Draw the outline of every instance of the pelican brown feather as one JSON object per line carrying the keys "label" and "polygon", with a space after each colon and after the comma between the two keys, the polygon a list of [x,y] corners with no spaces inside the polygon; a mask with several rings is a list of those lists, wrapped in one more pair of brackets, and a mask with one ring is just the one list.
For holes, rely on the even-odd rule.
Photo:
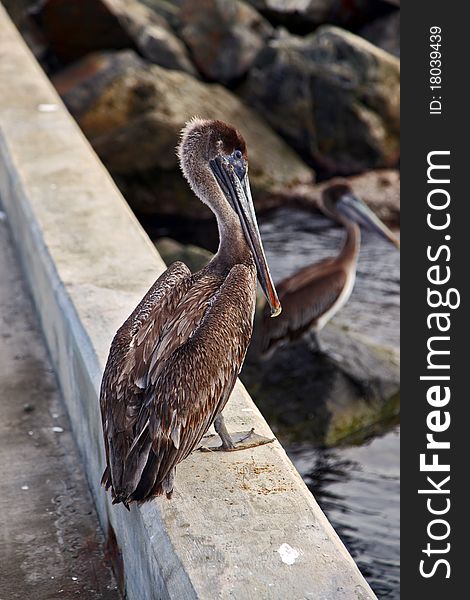
{"label": "pelican brown feather", "polygon": [[[130,502],[143,501],[165,493],[170,497],[172,493],[176,466],[194,450],[215,419],[219,417],[231,393],[242,365],[252,333],[256,294],[256,271],[275,313],[281,310],[265,260],[254,215],[247,176],[246,148],[240,134],[230,126],[217,121],[194,120],[185,128],[179,152],[183,171],[196,194],[216,212],[220,234],[220,243],[218,253],[205,268],[193,275],[182,262],[174,263],[161,275],[117,333],[112,343],[101,386],[101,410],[107,464],[102,480],[107,489],[111,488],[113,503],[122,502],[128,507]],[[223,441],[232,443],[227,431],[220,433]],[[217,180],[214,169],[223,180]]]}
{"label": "pelican brown feather", "polygon": [[[102,390],[102,408],[104,415],[108,415],[108,398],[112,384],[113,408],[120,402],[122,410],[112,410],[111,419],[104,419],[106,436],[113,449],[113,459],[104,483],[113,487],[114,499],[127,502],[161,494],[165,491],[165,483],[174,468],[193,450],[224,406],[232,390],[242,365],[251,335],[255,301],[256,271],[254,265],[235,265],[223,281],[207,273],[191,276],[183,263],[174,263],[146,295],[155,303],[149,310],[137,310],[118,332],[112,345],[119,349],[128,348],[119,357],[112,353],[105,371]],[[176,274],[180,274],[179,285],[168,290],[167,284]],[[143,472],[150,460],[152,465],[151,475]],[[226,339],[236,339],[238,344],[224,345]],[[144,308],[149,309],[149,302],[144,301]],[[162,304],[166,307],[162,314],[159,310]]]}

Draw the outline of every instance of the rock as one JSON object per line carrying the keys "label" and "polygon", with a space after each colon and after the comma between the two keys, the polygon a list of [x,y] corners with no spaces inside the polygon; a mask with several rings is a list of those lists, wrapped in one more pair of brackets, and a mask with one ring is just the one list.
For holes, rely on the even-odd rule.
{"label": "rock", "polygon": [[317,26],[323,24],[337,24],[349,28],[357,27],[387,12],[387,5],[377,0],[245,0],[274,23],[284,25],[293,30],[305,33],[312,30]]}
{"label": "rock", "polygon": [[148,66],[129,50],[124,52],[96,54],[61,72],[53,81],[68,106],[99,155],[114,175],[131,176],[133,181],[120,181],[128,186],[135,182],[147,191],[144,205],[135,207],[146,212],[186,214],[192,216],[207,215],[201,202],[188,201],[192,194],[179,172],[175,150],[183,124],[196,114],[202,117],[223,119],[235,125],[241,130],[247,141],[250,165],[250,178],[256,203],[263,203],[271,195],[299,184],[312,181],[314,174],[256,113],[246,107],[241,100],[219,85],[201,83],[186,73],[166,70],[154,65]]}
{"label": "rock", "polygon": [[[103,92],[122,72],[130,72],[144,68],[144,63],[133,50],[126,50],[121,52],[114,53],[110,52],[92,53],[61,71],[52,77],[52,81],[59,94],[65,102],[69,110],[75,117],[88,111],[96,100],[97,96]],[[89,128],[88,135],[94,135],[93,131]]]}
{"label": "rock", "polygon": [[355,35],[335,27],[325,26],[305,38],[301,38],[285,34],[272,41],[262,50],[250,71],[246,82],[239,91],[243,98],[260,112],[276,130],[280,133],[303,155],[310,158],[325,175],[356,173],[371,169],[396,166],[399,156],[399,109],[400,73],[399,62],[396,58]]}
{"label": "rock", "polygon": [[47,41],[34,19],[33,19],[27,14],[23,13],[23,17],[19,23],[15,23],[28,47],[43,68],[47,71],[44,67],[43,60],[48,54],[48,46]]}
{"label": "rock", "polygon": [[40,25],[45,37],[55,54],[66,64],[97,50],[131,48],[138,51],[147,60],[167,68],[185,71],[196,75],[196,71],[189,58],[184,44],[178,39],[164,19],[147,7],[134,0],[72,0],[45,0],[36,13],[36,20]]}
{"label": "rock", "polygon": [[194,274],[208,264],[212,257],[212,253],[202,248],[192,244],[184,245],[170,238],[159,238],[154,243],[160,255],[166,264],[169,265],[176,261],[183,261]]}
{"label": "rock", "polygon": [[[190,191],[187,183],[177,169],[165,170],[155,167],[143,171],[126,174],[112,173],[113,178],[132,209],[140,214],[140,218],[147,219],[154,215],[171,218],[178,217],[178,220],[190,221],[194,226],[194,220],[212,221],[213,213],[206,205],[196,200]],[[258,197],[254,200],[258,204]]]}
{"label": "rock", "polygon": [[180,32],[182,37],[190,49],[193,59],[199,70],[208,80],[221,82],[226,85],[235,81],[247,73],[258,53],[264,46],[267,39],[273,32],[271,25],[258,13],[250,6],[239,0],[185,0],[182,5],[181,14],[182,27]]}
{"label": "rock", "polygon": [[48,0],[38,5],[34,13],[35,18],[50,46],[55,53],[65,64],[80,58],[90,52],[100,49],[118,49],[130,47],[134,47],[133,41],[127,31],[121,24],[118,16],[111,8],[107,0],[84,0],[77,2],[70,0]]}
{"label": "rock", "polygon": [[372,43],[397,57],[400,57],[400,11],[396,11],[388,15],[380,18],[365,26],[359,30],[358,34]]}
{"label": "rock", "polygon": [[156,23],[151,23],[144,26],[137,31],[134,38],[137,48],[144,58],[151,62],[159,65],[165,68],[184,71],[197,77],[197,71],[189,58],[186,48],[179,38],[175,35],[166,27]]}

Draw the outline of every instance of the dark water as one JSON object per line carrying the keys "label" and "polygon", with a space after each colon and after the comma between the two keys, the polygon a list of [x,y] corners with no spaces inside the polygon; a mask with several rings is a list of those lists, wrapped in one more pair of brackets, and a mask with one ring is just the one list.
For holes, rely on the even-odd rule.
{"label": "dark water", "polygon": [[[399,427],[395,427],[358,446],[340,447],[322,450],[307,445],[286,447],[287,452],[379,598],[399,599]],[[356,283],[349,302],[335,318],[339,322],[387,345],[399,348],[399,254],[393,246],[375,235],[363,231]],[[280,209],[261,219],[260,228],[273,277],[277,281],[306,265],[336,253],[345,234],[341,228],[333,227],[330,221],[316,215],[298,211]]]}

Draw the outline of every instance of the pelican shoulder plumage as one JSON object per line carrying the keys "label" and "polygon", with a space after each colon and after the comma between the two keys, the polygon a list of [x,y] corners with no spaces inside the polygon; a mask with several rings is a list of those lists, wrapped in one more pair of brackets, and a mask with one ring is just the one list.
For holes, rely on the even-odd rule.
{"label": "pelican shoulder plumage", "polygon": [[222,411],[236,382],[251,337],[255,303],[257,274],[273,314],[280,313],[280,305],[267,266],[256,220],[249,184],[246,146],[240,132],[222,121],[194,119],[183,130],[178,152],[181,168],[193,191],[215,214],[219,229],[220,241],[217,253],[205,268],[194,274],[181,262],[173,263],[157,280],[140,303],[118,331],[112,343],[101,386],[101,411],[107,463],[102,482],[111,492],[114,503],[142,502],[164,493],[171,498],[176,466],[194,450],[213,422],[226,450],[235,448],[223,421]]}

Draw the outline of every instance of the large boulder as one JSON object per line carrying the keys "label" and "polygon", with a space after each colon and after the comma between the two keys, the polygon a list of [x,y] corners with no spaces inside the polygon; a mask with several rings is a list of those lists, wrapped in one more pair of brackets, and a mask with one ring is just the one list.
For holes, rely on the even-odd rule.
{"label": "large boulder", "polygon": [[255,10],[250,6],[239,0],[185,0],[182,5],[181,12],[181,26],[180,34],[190,49],[193,59],[199,70],[207,79],[220,82],[226,85],[231,83],[246,74],[260,50],[264,47],[266,41],[273,32],[271,25]]}
{"label": "large boulder", "polygon": [[[54,85],[70,111],[77,118],[87,113],[95,103],[98,96],[116,79],[124,73],[130,73],[144,68],[144,62],[132,49],[119,52],[102,52],[92,53],[62,70],[51,78]],[[84,132],[89,136],[96,135],[94,129],[90,127]],[[113,115],[109,115],[110,119],[116,119],[115,110]],[[105,127],[109,128],[111,124],[107,123]],[[98,131],[102,128],[98,124]],[[120,101],[116,98],[116,103]]]}
{"label": "large boulder", "polygon": [[96,50],[133,48],[148,60],[170,69],[182,70],[192,74],[196,74],[195,68],[190,61],[186,48],[181,40],[175,35],[165,19],[147,7],[134,0],[47,0],[36,9],[35,20],[39,25],[48,44],[57,57],[64,63],[70,63]]}
{"label": "large boulder", "polygon": [[134,38],[136,46],[141,55],[149,61],[169,69],[184,71],[196,77],[197,71],[190,59],[186,48],[182,41],[164,24],[155,22],[150,22],[138,29],[135,33]]}
{"label": "large boulder", "polygon": [[93,51],[103,49],[118,49],[134,47],[133,41],[128,31],[122,26],[119,15],[112,8],[106,0],[84,0],[78,3],[71,0],[47,0],[34,7],[31,13],[39,26],[50,48],[63,63],[69,63]]}
{"label": "large boulder", "polygon": [[299,152],[308,157],[326,174],[351,174],[374,168],[396,166],[399,156],[399,110],[400,76],[399,60],[357,36],[336,27],[324,26],[305,38],[285,34],[272,41],[262,50],[249,73],[247,80],[240,90],[242,97],[259,111],[277,131],[283,135]]}
{"label": "large boulder", "polygon": [[145,63],[129,50],[116,53],[98,53],[61,72],[53,80],[59,92],[99,155],[110,170],[129,191],[136,186],[144,191],[127,198],[140,205],[135,207],[146,212],[185,214],[189,216],[205,215],[202,203],[188,202],[191,194],[179,172],[175,150],[181,129],[187,120],[196,114],[202,117],[222,119],[237,126],[247,141],[250,165],[250,179],[256,200],[261,203],[271,195],[299,184],[312,181],[314,174],[289,147],[256,113],[246,107],[241,100],[218,84],[204,84],[183,72],[171,71]]}

